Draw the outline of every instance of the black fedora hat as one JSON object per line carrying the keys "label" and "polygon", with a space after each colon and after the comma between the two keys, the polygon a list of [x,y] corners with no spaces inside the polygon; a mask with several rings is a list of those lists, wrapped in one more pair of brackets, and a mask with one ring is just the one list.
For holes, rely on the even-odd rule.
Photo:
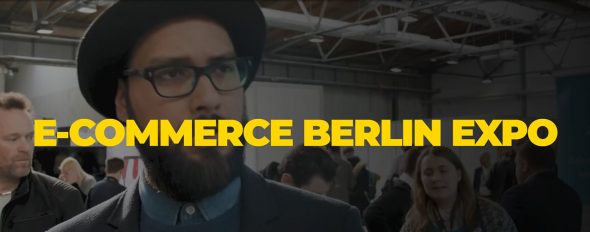
{"label": "black fedora hat", "polygon": [[237,56],[253,58],[253,68],[248,77],[245,88],[251,83],[261,59],[266,37],[266,26],[263,14],[256,2],[248,0],[232,1],[190,0],[158,1],[126,1],[122,0],[115,4],[100,15],[92,24],[81,41],[77,56],[77,67],[79,86],[83,96],[90,105],[98,112],[108,118],[116,118],[114,100],[117,87],[117,80],[124,77],[123,73],[129,61],[131,51],[136,45],[141,37],[159,25],[181,17],[206,17],[219,23],[226,29],[233,43]]}

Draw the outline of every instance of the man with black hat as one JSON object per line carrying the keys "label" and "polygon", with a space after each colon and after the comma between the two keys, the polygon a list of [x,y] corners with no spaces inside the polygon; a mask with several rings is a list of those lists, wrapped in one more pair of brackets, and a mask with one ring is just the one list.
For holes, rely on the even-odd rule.
{"label": "man with black hat", "polygon": [[[168,119],[177,130],[183,120],[216,119],[234,119],[246,122],[244,91],[252,81],[261,58],[266,34],[264,17],[254,1],[146,1],[139,3],[132,1],[120,1],[105,12],[93,23],[81,43],[78,53],[78,74],[81,91],[90,105],[104,116],[121,120],[133,119],[143,128],[150,119]],[[138,145],[146,170],[137,183],[121,194],[54,228],[50,231],[295,231],[362,231],[359,212],[350,205],[265,180],[243,164],[243,147],[187,147],[180,145],[165,147],[153,147]]]}

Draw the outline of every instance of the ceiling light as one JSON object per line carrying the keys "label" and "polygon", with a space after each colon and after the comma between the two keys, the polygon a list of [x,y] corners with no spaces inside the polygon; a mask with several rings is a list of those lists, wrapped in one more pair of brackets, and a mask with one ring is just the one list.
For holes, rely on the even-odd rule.
{"label": "ceiling light", "polygon": [[398,67],[394,67],[390,68],[390,71],[394,73],[398,73],[402,72],[402,69]]}
{"label": "ceiling light", "polygon": [[85,4],[80,6],[77,10],[77,12],[85,14],[92,14],[96,12],[97,12],[97,8],[96,4],[95,4],[89,3],[91,4]]}
{"label": "ceiling light", "polygon": [[36,31],[39,34],[43,34],[47,35],[48,34],[52,34],[54,31],[52,26],[45,22],[44,24],[43,22],[37,26]]}
{"label": "ceiling light", "polygon": [[317,36],[313,36],[309,38],[309,42],[314,43],[323,43],[324,41],[324,40],[323,36],[319,35],[315,35]]}
{"label": "ceiling light", "polygon": [[4,74],[5,76],[11,78],[12,76],[13,78],[15,74],[18,70],[19,69],[8,67],[6,67],[0,66],[0,70],[1,72],[0,74]]}
{"label": "ceiling light", "polygon": [[411,14],[408,14],[403,16],[399,19],[403,22],[408,23],[413,23],[417,21],[418,21],[417,17]]}
{"label": "ceiling light", "polygon": [[487,77],[483,79],[481,83],[484,84],[491,84],[493,82],[491,78],[489,77]]}
{"label": "ceiling light", "polygon": [[455,65],[459,63],[460,62],[456,59],[450,59],[445,62],[450,65]]}

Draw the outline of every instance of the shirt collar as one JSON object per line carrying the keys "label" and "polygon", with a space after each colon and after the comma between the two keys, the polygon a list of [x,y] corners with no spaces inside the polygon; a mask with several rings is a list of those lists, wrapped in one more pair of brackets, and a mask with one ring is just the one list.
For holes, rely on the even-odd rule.
{"label": "shirt collar", "polygon": [[[164,193],[156,190],[145,182],[145,177],[140,174],[139,187],[139,194],[142,204],[142,210],[152,219],[164,224],[171,225],[190,223],[199,223],[208,221],[222,215],[233,207],[238,203],[241,186],[241,181],[240,177],[233,180],[223,189],[219,192],[198,202],[180,202],[173,199]],[[194,211],[198,211],[195,214],[187,215],[186,212]],[[190,207],[196,207],[189,210]]]}

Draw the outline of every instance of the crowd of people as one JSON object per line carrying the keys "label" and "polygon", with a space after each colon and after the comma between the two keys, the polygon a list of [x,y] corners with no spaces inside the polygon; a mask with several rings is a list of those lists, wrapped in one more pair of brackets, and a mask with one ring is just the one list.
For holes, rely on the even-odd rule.
{"label": "crowd of people", "polygon": [[[404,153],[397,161],[401,163],[401,173],[394,172],[386,181],[379,197],[373,200],[378,175],[366,169],[366,165],[360,163],[360,158],[354,155],[354,149],[350,147],[344,149],[342,154],[339,147],[328,146],[327,148],[298,146],[280,163],[273,162],[259,172],[266,178],[329,197],[347,202],[359,209],[363,216],[365,228],[370,232],[405,231],[580,231],[582,213],[580,198],[574,190],[558,178],[555,160],[555,151],[550,147],[539,147],[527,141],[513,147],[498,147],[498,160],[493,164],[491,152],[483,152],[480,156],[480,166],[475,169],[473,179],[468,176],[468,171],[459,157],[450,147],[403,147]],[[266,175],[270,172],[276,175]]]}
{"label": "crowd of people", "polygon": [[[500,148],[501,158],[494,164],[484,155],[473,184],[466,168],[452,147],[405,147],[404,155],[392,165],[392,175],[385,178],[385,188],[376,189],[381,177],[369,169],[352,148],[296,146],[280,163],[272,163],[261,172],[267,180],[244,164],[244,147],[191,147],[179,144],[157,147],[140,144],[136,146],[145,167],[137,180],[125,189],[117,184],[124,164],[116,159],[106,161],[106,178],[97,182],[76,159],[67,156],[60,162],[58,179],[32,170],[33,148],[33,109],[30,101],[21,93],[1,93],[0,101],[0,231],[100,232],[119,231],[221,231],[344,232],[419,231],[581,231],[581,207],[579,195],[556,176],[555,153],[551,147],[539,147],[527,142],[513,148]],[[78,84],[86,102],[106,119],[133,120],[144,129],[150,119],[167,119],[175,126],[187,119],[230,119],[246,122],[245,92],[254,78],[264,50],[266,34],[265,18],[255,1],[236,1],[229,4],[223,1],[148,1],[138,4],[134,1],[118,1],[96,19],[80,42],[77,57]]]}

